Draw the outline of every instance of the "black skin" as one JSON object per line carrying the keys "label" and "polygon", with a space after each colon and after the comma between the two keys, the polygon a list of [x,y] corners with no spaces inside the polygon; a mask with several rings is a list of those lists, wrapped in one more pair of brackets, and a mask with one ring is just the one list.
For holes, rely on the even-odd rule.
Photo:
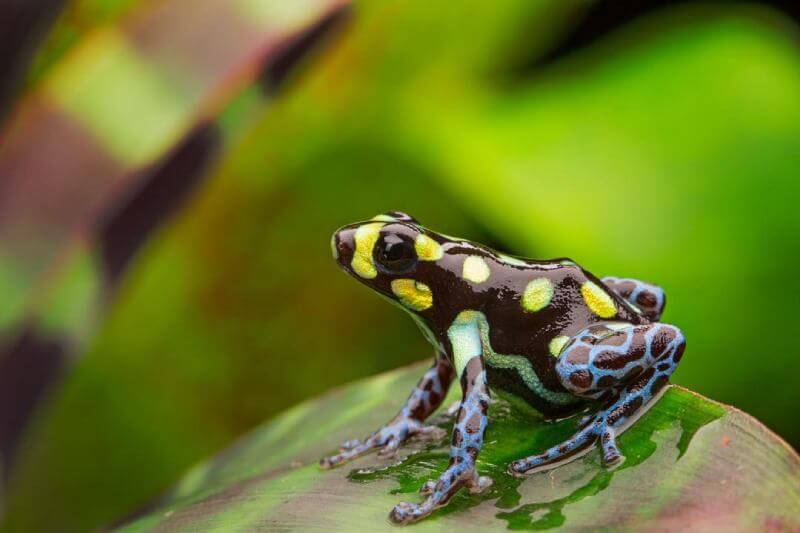
{"label": "black skin", "polygon": [[[433,295],[433,306],[416,313],[433,333],[438,351],[445,358],[451,353],[447,332],[459,312],[469,309],[484,313],[490,326],[491,346],[499,353],[524,355],[530,362],[545,387],[554,392],[567,392],[560,382],[555,370],[557,359],[549,353],[549,342],[557,335],[572,336],[588,326],[606,320],[595,315],[586,305],[580,291],[582,284],[588,280],[605,289],[616,304],[617,312],[613,319],[634,324],[648,324],[648,318],[635,312],[625,300],[607,287],[597,277],[565,258],[543,261],[525,260],[526,266],[513,265],[503,261],[497,251],[475,243],[452,239],[426,229],[406,215],[393,213],[398,220],[381,227],[381,236],[375,246],[373,257],[379,274],[373,279],[361,278],[351,267],[354,250],[354,236],[356,229],[365,223],[352,224],[339,229],[334,236],[338,265],[359,281],[389,298],[397,301],[389,285],[393,279],[408,278],[427,284]],[[564,406],[549,402],[530,391],[515,371],[488,367],[486,372],[491,389],[506,391],[520,397],[545,416],[554,418],[564,416],[583,408],[583,401]],[[535,313],[524,312],[521,306],[521,296],[533,273],[538,277],[550,278],[555,289],[553,298],[547,307]],[[488,280],[479,284],[471,283],[460,276],[465,257],[470,255],[483,257],[492,272]],[[444,256],[437,261],[418,260],[412,244],[421,232],[441,244]],[[396,249],[400,240],[405,244],[406,257],[399,260],[386,254],[387,243]],[[393,256],[402,256],[400,252],[394,251]],[[393,271],[392,266],[399,266],[399,271]],[[388,257],[388,267],[383,265]]]}

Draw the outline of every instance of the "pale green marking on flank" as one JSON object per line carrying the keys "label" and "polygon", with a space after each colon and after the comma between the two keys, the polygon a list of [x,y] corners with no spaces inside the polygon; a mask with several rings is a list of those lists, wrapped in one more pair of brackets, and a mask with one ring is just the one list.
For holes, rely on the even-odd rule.
{"label": "pale green marking on flank", "polygon": [[159,156],[178,139],[191,120],[191,111],[199,96],[186,88],[181,89],[174,79],[136,50],[121,32],[110,29],[96,33],[60,63],[44,85],[48,97],[59,104],[89,130],[95,139],[117,158],[130,165],[143,165]]}
{"label": "pale green marking on flank", "polygon": [[479,351],[483,353],[483,357],[486,364],[495,368],[511,369],[517,372],[527,387],[538,396],[552,403],[565,405],[578,402],[580,400],[571,394],[551,391],[544,386],[530,361],[522,355],[508,355],[496,353],[492,348],[489,337],[489,324],[484,314],[477,311],[464,311],[457,318],[448,331],[448,336],[453,328],[457,327],[460,336],[459,340],[465,345],[465,356],[472,352],[466,349],[474,350],[474,330],[478,331],[480,347]]}
{"label": "pale green marking on flank", "polygon": [[529,360],[525,356],[497,354],[492,348],[489,337],[489,325],[484,314],[473,310],[461,312],[448,330],[448,336],[451,342],[457,371],[459,376],[471,358],[482,354],[487,365],[497,368],[506,368],[515,370],[529,389],[542,398],[553,403],[564,404],[576,403],[579,399],[568,393],[553,392],[544,387]]}
{"label": "pale green marking on flank", "polygon": [[451,344],[456,371],[459,376],[462,374],[467,364],[472,358],[480,356],[482,351],[482,347],[479,330],[476,319],[478,312],[474,311],[464,311],[457,316],[453,323],[448,329],[447,334]]}

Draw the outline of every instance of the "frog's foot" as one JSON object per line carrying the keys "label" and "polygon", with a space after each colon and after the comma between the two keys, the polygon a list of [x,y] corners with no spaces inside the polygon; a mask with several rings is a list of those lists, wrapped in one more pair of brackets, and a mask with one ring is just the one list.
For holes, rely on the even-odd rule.
{"label": "frog's foot", "polygon": [[612,392],[616,394],[614,400],[609,403],[572,437],[540,454],[510,463],[508,471],[513,475],[521,475],[559,464],[585,450],[599,439],[603,454],[603,462],[609,466],[617,466],[625,459],[616,444],[616,437],[651,405],[650,401],[667,384],[669,377],[674,371],[684,351],[685,341],[680,329],[667,324],[652,324],[618,327],[614,324],[591,326],[574,337],[565,347],[556,366],[561,383],[573,393],[579,396],[596,399],[605,397]]}
{"label": "frog's foot", "polygon": [[557,446],[552,447],[545,452],[512,462],[508,467],[509,475],[522,476],[551,467],[556,466],[584,451],[599,438],[603,452],[603,463],[608,467],[616,467],[624,461],[624,457],[616,444],[616,430],[607,422],[608,415],[604,413],[595,416],[593,420],[576,434]]}
{"label": "frog's foot", "polygon": [[394,455],[402,444],[411,438],[415,438],[435,440],[440,440],[446,436],[446,431],[438,426],[426,426],[417,420],[409,418],[398,418],[393,421],[363,440],[356,439],[345,441],[341,446],[338,454],[325,457],[320,461],[320,466],[325,469],[336,467],[373,451],[377,451],[380,457],[390,457]]}
{"label": "frog's foot", "polygon": [[424,518],[437,509],[446,505],[452,497],[462,488],[466,488],[472,493],[479,493],[492,485],[492,479],[486,476],[478,476],[474,468],[462,469],[463,462],[458,462],[449,467],[437,481],[430,480],[422,486],[419,492],[427,498],[420,504],[408,502],[402,502],[395,506],[389,516],[390,520],[397,524],[408,524]]}

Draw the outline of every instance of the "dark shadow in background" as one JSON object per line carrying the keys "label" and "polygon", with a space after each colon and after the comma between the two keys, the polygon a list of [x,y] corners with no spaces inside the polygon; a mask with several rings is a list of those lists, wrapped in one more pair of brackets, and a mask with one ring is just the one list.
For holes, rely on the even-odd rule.
{"label": "dark shadow in background", "polygon": [[[113,290],[133,258],[149,236],[171,217],[208,174],[209,168],[222,145],[223,140],[218,126],[212,122],[202,122],[190,131],[180,144],[157,163],[142,171],[143,175],[134,181],[142,184],[135,193],[101,217],[94,232],[100,249],[105,295]],[[20,438],[36,408],[67,371],[68,340],[39,330],[34,323],[29,322],[0,341],[0,461],[2,477],[6,479]],[[8,90],[1,97],[12,99],[22,84],[28,64],[45,29],[54,19],[63,0],[13,0],[10,5],[0,5],[0,69],[14,69],[12,76],[0,77],[0,90]],[[263,66],[257,81],[266,94],[273,94],[282,89],[302,60],[349,17],[350,10],[342,7],[287,43],[281,51]],[[13,26],[13,34],[5,32]]]}
{"label": "dark shadow in background", "polygon": [[5,119],[13,101],[20,91],[29,65],[41,41],[54,22],[66,3],[66,0],[0,0],[0,120]]}
{"label": "dark shadow in background", "polygon": [[663,8],[671,6],[689,5],[721,8],[754,5],[770,7],[785,14],[800,25],[800,0],[778,0],[755,2],[739,0],[720,0],[703,2],[683,0],[601,0],[593,3],[576,18],[576,23],[560,39],[554,46],[544,53],[518,66],[517,74],[531,73],[541,68],[560,61],[570,55],[592,46],[612,33],[635,20],[653,13]]}

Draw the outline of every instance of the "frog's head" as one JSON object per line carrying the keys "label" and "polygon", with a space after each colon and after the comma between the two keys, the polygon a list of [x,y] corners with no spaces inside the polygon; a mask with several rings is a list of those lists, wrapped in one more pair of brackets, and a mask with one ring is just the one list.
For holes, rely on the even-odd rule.
{"label": "frog's head", "polygon": [[333,255],[340,267],[352,276],[389,299],[397,302],[410,311],[421,312],[433,307],[433,295],[429,278],[436,274],[430,267],[443,256],[442,237],[421,227],[417,221],[409,215],[398,212],[389,212],[375,217],[371,220],[344,226],[334,233],[331,243]]}

